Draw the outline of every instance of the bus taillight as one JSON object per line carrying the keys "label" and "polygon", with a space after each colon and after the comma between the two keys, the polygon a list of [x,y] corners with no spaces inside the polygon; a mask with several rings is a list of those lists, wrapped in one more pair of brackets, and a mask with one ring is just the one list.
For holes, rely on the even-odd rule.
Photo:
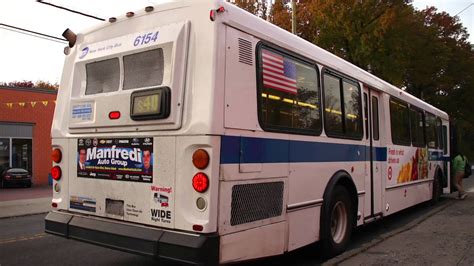
{"label": "bus taillight", "polygon": [[57,181],[60,180],[61,176],[62,176],[62,172],[60,167],[58,166],[54,166],[51,170],[51,175],[53,179]]}
{"label": "bus taillight", "polygon": [[56,149],[53,150],[51,155],[52,161],[56,163],[60,163],[62,158],[62,154],[61,150],[56,148]]}
{"label": "bus taillight", "polygon": [[209,185],[209,180],[206,174],[199,172],[194,176],[192,180],[193,188],[198,192],[203,193],[208,189]]}
{"label": "bus taillight", "polygon": [[209,154],[203,149],[198,149],[193,153],[192,160],[194,166],[199,169],[204,169],[208,166],[209,162]]}

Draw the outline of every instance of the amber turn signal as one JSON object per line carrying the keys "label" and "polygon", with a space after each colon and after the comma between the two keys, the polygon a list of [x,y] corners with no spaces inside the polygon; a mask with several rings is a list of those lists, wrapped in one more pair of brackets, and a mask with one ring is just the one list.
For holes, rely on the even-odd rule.
{"label": "amber turn signal", "polygon": [[199,169],[204,169],[208,166],[209,162],[209,154],[203,149],[197,149],[193,154],[192,160],[195,167]]}
{"label": "amber turn signal", "polygon": [[53,162],[58,163],[60,163],[62,159],[62,153],[60,149],[54,148],[56,149],[53,149],[51,156]]}

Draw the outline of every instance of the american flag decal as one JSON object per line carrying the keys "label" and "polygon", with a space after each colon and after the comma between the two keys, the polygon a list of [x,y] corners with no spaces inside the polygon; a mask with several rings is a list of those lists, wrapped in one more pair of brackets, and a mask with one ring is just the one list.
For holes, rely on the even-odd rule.
{"label": "american flag decal", "polygon": [[266,88],[270,88],[289,93],[293,94],[297,94],[296,68],[296,64],[280,55],[275,54],[266,50],[262,50],[263,72],[263,84]]}

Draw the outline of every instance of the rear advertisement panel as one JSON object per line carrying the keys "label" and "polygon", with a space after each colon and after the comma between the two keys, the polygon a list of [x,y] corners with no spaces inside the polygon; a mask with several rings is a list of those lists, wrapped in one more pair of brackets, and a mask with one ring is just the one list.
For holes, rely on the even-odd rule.
{"label": "rear advertisement panel", "polygon": [[77,173],[77,177],[88,178],[103,179],[136,182],[153,183],[153,138],[95,138],[91,139],[87,138],[84,139],[78,139]]}

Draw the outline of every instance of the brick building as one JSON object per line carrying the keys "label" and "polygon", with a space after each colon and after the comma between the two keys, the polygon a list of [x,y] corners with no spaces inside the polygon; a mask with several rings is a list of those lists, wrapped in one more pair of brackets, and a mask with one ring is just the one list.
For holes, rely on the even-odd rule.
{"label": "brick building", "polygon": [[53,90],[34,88],[0,87],[0,167],[19,167],[29,170],[32,175],[33,185],[41,185],[48,184],[48,177],[51,167],[51,139],[50,134],[57,92]]}

